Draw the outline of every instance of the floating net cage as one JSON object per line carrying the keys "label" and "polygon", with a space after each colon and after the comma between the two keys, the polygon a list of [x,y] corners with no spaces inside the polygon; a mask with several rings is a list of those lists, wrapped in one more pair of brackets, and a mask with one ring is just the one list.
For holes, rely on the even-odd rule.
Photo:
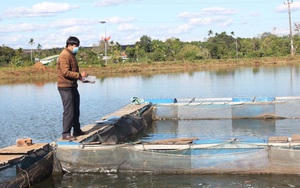
{"label": "floating net cage", "polygon": [[[300,103],[300,97],[279,97],[275,98],[271,97],[259,97],[255,98],[249,97],[250,98],[244,97],[246,98],[217,98],[195,99],[197,98],[189,99],[174,99],[172,104],[171,101],[164,103],[157,103],[154,113],[157,119],[189,119],[193,120],[204,119],[254,119],[252,118],[261,119],[271,119],[294,118],[300,118],[300,111],[298,110]],[[152,100],[155,102],[157,100]]]}
{"label": "floating net cage", "polygon": [[103,146],[99,147],[91,146],[85,146],[80,149],[76,146],[60,148],[60,154],[59,158],[63,158],[62,163],[63,167],[69,171],[74,172],[99,172],[103,173],[122,172],[141,172],[164,173],[230,173],[267,173],[290,174],[299,173],[300,166],[298,162],[300,159],[300,152],[298,147],[286,147],[282,146],[278,147],[257,144],[233,143],[215,145],[207,146],[183,145],[182,144],[169,146],[163,145],[152,145],[146,144],[132,145],[128,144],[115,146]]}
{"label": "floating net cage", "polygon": [[103,173],[120,172],[141,172],[182,174],[183,173],[257,173],[298,174],[300,170],[300,136],[296,133],[300,133],[299,122],[299,111],[300,99],[296,97],[292,98],[285,98],[245,98],[235,99],[231,98],[217,99],[173,99],[161,101],[151,101],[141,112],[124,116],[113,120],[108,124],[103,124],[104,129],[81,143],[61,144],[56,148],[56,154],[64,169],[71,172],[99,172]]}

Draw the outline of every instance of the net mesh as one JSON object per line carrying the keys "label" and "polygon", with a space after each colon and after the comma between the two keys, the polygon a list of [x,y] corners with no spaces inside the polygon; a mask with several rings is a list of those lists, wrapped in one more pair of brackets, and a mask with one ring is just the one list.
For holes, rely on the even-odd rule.
{"label": "net mesh", "polygon": [[192,103],[185,101],[179,101],[178,103],[160,104],[155,104],[155,115],[156,119],[160,120],[167,119],[208,119],[235,119],[252,118],[265,119],[296,118],[300,118],[300,111],[296,109],[298,109],[300,104],[300,100],[291,98],[289,99],[279,99],[275,101],[254,101],[254,102],[246,100],[235,100],[213,101],[193,101]]}
{"label": "net mesh", "polygon": [[143,149],[137,148],[133,145],[93,147],[85,147],[81,149],[61,149],[59,158],[63,158],[62,164],[70,171],[85,172],[100,172],[104,173],[113,172],[142,172],[165,173],[241,173],[267,173],[290,174],[299,173],[300,164],[296,163],[300,160],[300,151],[297,149],[291,149],[276,147],[265,147],[241,144],[236,145],[231,143],[229,149],[227,144],[204,148],[174,149],[147,149],[146,144]]}

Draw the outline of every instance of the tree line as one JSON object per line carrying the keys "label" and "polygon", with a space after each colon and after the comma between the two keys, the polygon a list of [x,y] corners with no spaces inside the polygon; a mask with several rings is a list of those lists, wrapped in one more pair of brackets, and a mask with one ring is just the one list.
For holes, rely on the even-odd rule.
{"label": "tree line", "polygon": [[[290,36],[278,36],[271,33],[264,33],[260,36],[255,38],[245,38],[235,37],[234,32],[228,34],[225,32],[215,34],[211,29],[208,33],[208,37],[203,41],[184,42],[177,38],[170,38],[164,41],[153,39],[145,34],[134,45],[120,45],[118,42],[102,40],[91,47],[81,47],[76,57],[79,59],[80,63],[89,64],[99,64],[104,65],[104,59],[105,50],[107,51],[108,63],[122,63],[126,62],[130,63],[135,62],[146,62],[148,63],[160,61],[158,62],[172,61],[176,62],[195,61],[210,59],[243,59],[267,57],[276,57],[287,56],[291,54]],[[37,48],[33,50],[25,50],[21,48],[16,50],[4,45],[0,47],[0,66],[29,66],[40,59],[53,55],[57,55],[61,52],[62,48],[42,49],[42,45],[38,44]],[[294,35],[293,38],[295,52],[297,52],[297,48],[300,43],[300,35]],[[34,45],[34,40],[30,39],[29,44]],[[107,44],[105,49],[105,43]]]}

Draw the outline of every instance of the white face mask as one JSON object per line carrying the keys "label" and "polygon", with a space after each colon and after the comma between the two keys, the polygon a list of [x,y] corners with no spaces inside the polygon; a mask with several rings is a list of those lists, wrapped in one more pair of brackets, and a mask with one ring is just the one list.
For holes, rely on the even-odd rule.
{"label": "white face mask", "polygon": [[76,54],[77,52],[78,54],[79,48],[80,47],[73,47],[73,49],[72,53]]}

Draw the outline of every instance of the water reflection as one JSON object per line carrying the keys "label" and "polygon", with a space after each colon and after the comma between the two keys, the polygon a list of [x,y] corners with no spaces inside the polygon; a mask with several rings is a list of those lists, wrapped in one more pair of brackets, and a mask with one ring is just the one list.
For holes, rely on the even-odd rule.
{"label": "water reflection", "polygon": [[158,140],[162,139],[195,137],[201,140],[214,140],[227,141],[235,138],[239,141],[248,141],[246,142],[254,141],[265,142],[271,136],[285,136],[290,137],[294,134],[300,134],[300,125],[299,127],[300,119],[286,119],[274,120],[270,119],[266,120],[252,119],[222,119],[220,120],[181,120],[177,121],[171,120],[159,121],[153,122],[152,126],[148,129],[147,134],[142,140],[145,141],[149,141]]}
{"label": "water reflection", "polygon": [[211,187],[234,188],[242,188],[279,187],[300,187],[299,175],[242,175],[234,174],[196,175],[169,175],[139,174],[110,174],[106,175],[100,174],[70,174],[63,177],[52,177],[36,186],[36,188],[54,188],[71,187],[75,188],[88,187],[104,187],[117,188],[121,187],[130,188],[134,187],[137,188],[148,188],[152,187],[159,188],[163,187],[178,188],[207,188]]}

